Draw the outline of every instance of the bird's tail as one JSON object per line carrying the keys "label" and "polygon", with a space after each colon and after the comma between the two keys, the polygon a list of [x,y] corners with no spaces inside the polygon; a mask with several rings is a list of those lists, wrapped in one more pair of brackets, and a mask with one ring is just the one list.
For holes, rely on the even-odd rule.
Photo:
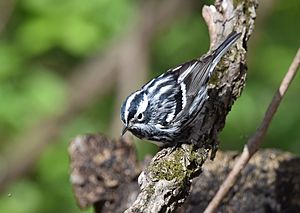
{"label": "bird's tail", "polygon": [[232,32],[231,32],[223,42],[213,51],[214,57],[212,61],[212,65],[211,68],[214,68],[220,60],[222,57],[228,50],[236,41],[241,35],[243,33],[238,33],[234,31]]}

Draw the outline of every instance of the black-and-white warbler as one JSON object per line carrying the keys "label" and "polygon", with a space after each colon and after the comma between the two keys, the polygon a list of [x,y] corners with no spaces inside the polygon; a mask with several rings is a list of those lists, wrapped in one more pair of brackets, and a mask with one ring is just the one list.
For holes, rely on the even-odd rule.
{"label": "black-and-white warbler", "polygon": [[205,101],[208,97],[207,93],[209,80],[217,64],[221,58],[236,41],[240,37],[241,33],[232,32],[215,50],[209,52],[198,59],[195,59],[177,66],[171,69],[150,81],[139,90],[127,97],[121,108],[121,119],[124,124],[122,135],[128,130],[139,138],[152,140],[156,144],[160,146],[173,146],[178,143],[189,142],[189,135]]}

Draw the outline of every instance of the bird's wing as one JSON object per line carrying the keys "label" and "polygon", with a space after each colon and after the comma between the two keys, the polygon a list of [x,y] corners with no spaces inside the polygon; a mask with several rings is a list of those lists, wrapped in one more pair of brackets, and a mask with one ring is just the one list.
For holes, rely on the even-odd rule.
{"label": "bird's wing", "polygon": [[178,66],[175,68],[168,71],[177,77],[177,82],[180,86],[183,94],[182,95],[186,100],[181,112],[175,117],[174,121],[179,121],[177,120],[183,119],[189,115],[193,114],[202,104],[207,97],[207,85],[210,78],[216,66],[219,62],[222,57],[234,43],[241,35],[241,33],[232,32],[216,49],[204,55],[199,59],[192,60],[188,62]]}
{"label": "bird's wing", "polygon": [[152,120],[157,124],[167,127],[174,118],[182,109],[181,107],[182,93],[180,86],[177,82],[177,75],[174,75],[169,72],[166,72],[153,80],[149,82],[142,88],[147,94],[150,101],[151,113]]}
{"label": "bird's wing", "polygon": [[[170,119],[170,123],[173,122],[184,120],[197,111],[207,97],[207,84],[214,69],[217,64],[233,43],[240,37],[241,33],[232,32],[216,49],[204,55],[199,59],[195,59],[180,65],[167,71],[167,72],[147,83],[142,89],[147,90],[152,95],[151,100],[159,101],[158,103],[154,103],[155,106],[161,107],[168,110],[162,111],[166,115],[171,113],[175,115]],[[157,97],[161,96],[160,101]],[[159,115],[161,119],[162,115]]]}
{"label": "bird's wing", "polygon": [[[185,117],[192,113],[193,109],[192,108],[196,99],[202,100],[201,99],[205,100],[206,98],[202,96],[206,95],[207,87],[207,83],[211,74],[210,65],[213,59],[213,56],[205,56],[200,59],[196,59],[180,65],[175,68],[168,71],[173,73],[169,75],[177,76],[176,85],[178,93],[177,97],[178,97],[176,104],[177,109],[180,109],[180,111],[177,111],[176,115],[173,120],[174,121],[182,120]],[[181,99],[180,101],[179,96]]]}

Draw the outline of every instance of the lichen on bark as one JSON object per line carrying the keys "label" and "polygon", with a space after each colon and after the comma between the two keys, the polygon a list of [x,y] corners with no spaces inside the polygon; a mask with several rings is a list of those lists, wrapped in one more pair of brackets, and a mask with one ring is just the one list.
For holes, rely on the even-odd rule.
{"label": "lichen on bark", "polygon": [[214,153],[216,149],[218,133],[223,129],[226,117],[233,103],[240,95],[245,85],[246,73],[247,68],[246,63],[246,49],[248,40],[253,31],[256,14],[257,2],[256,0],[233,1],[229,0],[216,0],[215,6],[204,6],[202,13],[205,20],[208,26],[211,42],[210,48],[212,49],[218,44],[230,33],[234,30],[243,34],[236,44],[223,58],[216,69],[216,75],[211,79],[209,93],[210,97],[204,105],[197,128],[199,130],[196,134],[201,136],[197,142],[197,147],[192,144],[181,144],[176,147],[161,149],[151,161],[148,167],[143,171],[139,177],[139,182],[141,191],[136,200],[130,208],[125,211],[126,213],[137,212],[173,212],[177,207],[183,203],[187,196],[190,188],[192,178],[200,174],[202,165],[208,157],[211,150]]}

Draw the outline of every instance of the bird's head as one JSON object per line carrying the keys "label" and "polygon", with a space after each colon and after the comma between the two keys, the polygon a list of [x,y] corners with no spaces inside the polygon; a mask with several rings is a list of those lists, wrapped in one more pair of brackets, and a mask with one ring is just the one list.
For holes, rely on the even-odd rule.
{"label": "bird's head", "polygon": [[149,104],[148,98],[144,91],[141,90],[133,93],[129,96],[127,98],[122,105],[121,110],[121,119],[124,125],[124,127],[122,131],[123,136],[128,129],[130,131],[139,137],[143,137],[141,133],[145,127],[147,123],[147,111]]}

